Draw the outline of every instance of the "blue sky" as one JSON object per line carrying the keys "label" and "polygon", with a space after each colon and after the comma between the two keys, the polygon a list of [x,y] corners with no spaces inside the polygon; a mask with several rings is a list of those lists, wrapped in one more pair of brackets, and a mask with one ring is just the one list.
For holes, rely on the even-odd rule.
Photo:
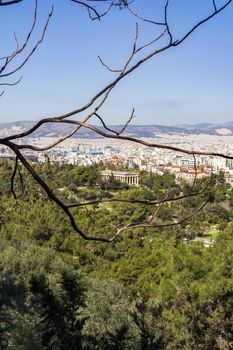
{"label": "blue sky", "polygon": [[[101,114],[109,124],[123,123],[129,116],[132,108],[135,108],[135,124],[172,124],[209,122],[218,123],[233,120],[233,46],[232,42],[233,32],[233,3],[228,8],[200,28],[179,47],[173,48],[155,57],[121,82],[111,95]],[[135,19],[124,10],[115,9],[100,22],[90,20],[85,10],[68,0],[54,0],[55,10],[43,43],[27,65],[22,69],[23,79],[17,86],[6,88],[5,93],[0,100],[1,106],[0,121],[37,120],[43,117],[55,116],[78,107],[85,103],[97,92],[114,78],[114,73],[110,73],[100,65],[97,56],[99,55],[111,66],[118,68],[122,66],[131,50],[135,29]],[[31,23],[33,11],[33,0],[25,0],[22,4],[0,9],[0,39],[2,56],[8,53],[14,44],[13,31],[16,31],[19,41],[22,41]],[[194,23],[212,11],[212,0],[171,0],[169,15],[169,22],[175,37],[180,37]],[[161,18],[163,1],[135,0],[134,8],[142,15],[152,19]],[[159,30],[153,25],[139,22],[139,42],[144,43],[153,39]],[[39,16],[35,35],[31,38],[35,41],[41,31],[51,4],[49,1],[39,1]],[[219,5],[224,4],[223,0],[216,0]],[[152,47],[144,51],[146,55]],[[19,78],[20,74],[13,78]]]}

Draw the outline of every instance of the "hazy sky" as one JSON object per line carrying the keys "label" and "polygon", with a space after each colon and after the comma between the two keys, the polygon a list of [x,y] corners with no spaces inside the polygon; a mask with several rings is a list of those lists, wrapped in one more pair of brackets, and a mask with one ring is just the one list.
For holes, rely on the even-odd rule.
{"label": "hazy sky", "polygon": [[[16,77],[9,81],[14,81],[23,73],[23,80],[17,86],[5,88],[5,93],[0,100],[1,106],[0,121],[33,120],[49,116],[55,116],[79,107],[114,78],[114,74],[107,71],[99,62],[97,56],[99,55],[112,67],[121,68],[131,51],[135,29],[135,19],[124,10],[115,9],[99,22],[90,20],[84,9],[68,0],[54,0],[55,10],[44,41],[30,61]],[[212,122],[216,123],[233,120],[233,42],[233,3],[228,8],[200,28],[179,47],[173,48],[155,57],[121,82],[114,91],[103,110],[102,115],[109,124],[123,123],[127,118],[134,106],[136,116],[134,124],[170,124]],[[23,41],[32,20],[33,10],[33,0],[26,0],[21,4],[0,9],[0,32],[1,56],[8,54],[15,44],[12,31],[16,31],[19,42]],[[170,28],[178,39],[192,25],[212,11],[212,0],[171,0],[169,15]],[[164,0],[135,0],[134,8],[142,15],[152,19],[162,19],[161,10]],[[139,21],[139,42],[143,44],[153,39],[160,28]],[[41,31],[51,4],[50,0],[40,0],[39,5],[39,18],[32,43],[36,41]],[[215,0],[219,5],[224,4],[223,0]],[[156,45],[145,51],[146,55]]]}

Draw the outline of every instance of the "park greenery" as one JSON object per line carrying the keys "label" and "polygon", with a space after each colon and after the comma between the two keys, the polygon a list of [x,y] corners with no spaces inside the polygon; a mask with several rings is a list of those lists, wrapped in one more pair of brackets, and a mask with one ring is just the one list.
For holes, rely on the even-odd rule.
{"label": "park greenery", "polygon": [[[22,195],[22,182],[18,173],[15,180],[16,200],[12,194],[10,181],[14,162],[3,158],[0,163],[1,190],[0,217],[0,348],[13,350],[76,349],[116,349],[141,349],[145,350],[164,349],[170,350],[183,349],[233,349],[233,224],[233,190],[224,180],[223,174],[214,175],[210,186],[203,192],[199,191],[208,184],[209,178],[196,181],[195,188],[201,194],[161,206],[153,218],[154,226],[137,228],[125,231],[112,243],[84,241],[72,228],[66,216],[46,195],[30,175],[21,169],[25,187]],[[100,173],[101,167],[95,166],[59,165],[48,161],[42,164],[33,164],[37,171],[51,185],[58,196],[69,203],[118,197],[146,200],[159,200],[167,196],[174,198],[190,191],[190,185],[176,182],[174,176],[167,173],[161,176],[146,172],[140,172],[140,188],[128,187],[111,178],[109,182],[103,182]],[[74,209],[74,214],[80,226],[93,235],[111,235],[116,227],[132,222],[147,220],[152,215],[154,207],[135,203],[112,202],[92,205]],[[181,225],[163,227],[159,226],[190,216],[189,220],[184,220]],[[201,241],[207,237],[215,242],[207,248]],[[204,202],[208,203],[203,209],[192,216]]]}

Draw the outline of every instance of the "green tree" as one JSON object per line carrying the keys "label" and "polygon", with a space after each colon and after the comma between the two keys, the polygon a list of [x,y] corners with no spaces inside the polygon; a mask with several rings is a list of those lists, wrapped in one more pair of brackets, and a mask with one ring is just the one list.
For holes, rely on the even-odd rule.
{"label": "green tree", "polygon": [[82,316],[84,319],[84,324],[82,332],[83,340],[84,344],[83,347],[88,350],[95,349],[107,350],[110,349],[115,350],[126,349],[140,349],[140,342],[141,338],[140,331],[133,318],[133,309],[126,291],[122,285],[112,279],[106,279],[104,278],[93,281],[88,291],[86,301],[86,306],[83,311]]}
{"label": "green tree", "polygon": [[32,244],[16,246],[1,247],[0,256],[0,302],[1,336],[0,345],[1,349],[30,349],[30,345],[35,344],[40,349],[77,349],[80,344],[80,333],[82,324],[78,319],[78,312],[83,303],[84,284],[80,275],[75,268],[52,249],[39,247]]}

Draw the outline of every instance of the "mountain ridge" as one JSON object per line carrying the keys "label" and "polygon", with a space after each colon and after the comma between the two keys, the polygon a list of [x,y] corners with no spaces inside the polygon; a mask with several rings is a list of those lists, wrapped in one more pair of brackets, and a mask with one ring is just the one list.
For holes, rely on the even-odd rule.
{"label": "mountain ridge", "polygon": [[[132,137],[151,138],[155,137],[158,133],[173,134],[179,134],[190,135],[195,134],[218,135],[222,136],[233,135],[233,121],[220,124],[207,123],[191,124],[166,125],[146,124],[142,125],[136,124],[130,124],[124,132],[124,135],[128,135]],[[30,135],[33,137],[60,137],[71,131],[75,127],[71,125],[49,123],[43,126]],[[18,121],[16,122],[0,123],[0,137],[2,137],[25,131],[31,128],[37,121]],[[84,138],[100,138],[101,136],[88,129],[81,128],[75,137]],[[119,131],[123,128],[123,125],[110,125],[109,128]],[[103,126],[97,126],[100,130],[104,130]]]}

